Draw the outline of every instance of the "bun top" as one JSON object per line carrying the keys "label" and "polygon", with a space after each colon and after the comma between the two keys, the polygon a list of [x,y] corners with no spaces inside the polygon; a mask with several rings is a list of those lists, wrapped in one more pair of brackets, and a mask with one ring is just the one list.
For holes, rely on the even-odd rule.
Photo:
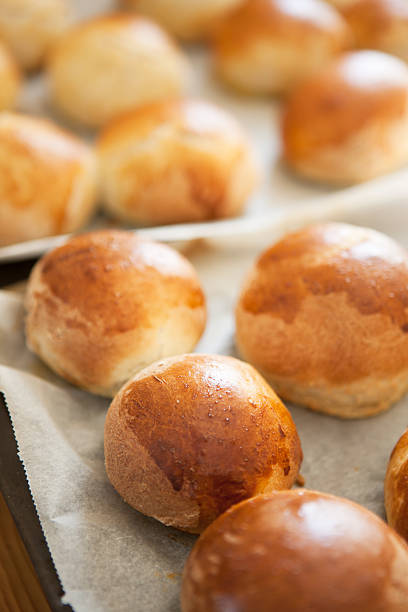
{"label": "bun top", "polygon": [[[408,255],[405,249],[384,235],[372,230],[344,224],[329,223],[307,227],[295,233],[288,235],[261,255],[248,279],[241,297],[240,307],[254,315],[266,315],[280,318],[287,324],[293,323],[305,299],[337,294],[340,305],[345,300],[362,316],[384,315],[400,337],[401,331],[403,339],[408,331]],[[380,374],[369,370],[374,365],[366,362],[364,348],[356,335],[354,341],[354,355],[345,363],[334,365],[332,361],[325,362],[323,376],[336,383],[336,376],[341,376],[342,381],[359,378],[361,369],[367,370],[367,375]],[[382,360],[376,366],[387,372],[392,370],[397,372],[406,368],[408,346],[402,341],[392,363]],[[383,333],[383,324],[378,320],[377,326],[378,334]]]}
{"label": "bun top", "polygon": [[204,136],[213,137],[214,139],[227,137],[235,139],[241,143],[243,139],[243,132],[238,122],[229,114],[216,105],[199,99],[180,99],[148,104],[123,114],[109,123],[102,133],[99,143],[102,150],[116,144],[121,147],[128,141],[132,142],[147,138],[153,130],[162,126],[188,138]]}
{"label": "bun top", "polygon": [[134,438],[143,446],[175,490],[189,494],[199,505],[199,522],[195,531],[199,531],[233,503],[264,490],[277,473],[276,481],[291,486],[296,476],[302,457],[302,453],[296,429],[289,412],[262,377],[250,365],[230,357],[215,355],[187,354],[156,363],[140,372],[124,386],[114,402],[118,407],[120,426],[126,429],[129,443]]}
{"label": "bun top", "polygon": [[327,146],[337,146],[370,123],[378,122],[382,127],[407,117],[408,109],[408,67],[398,58],[377,51],[359,51],[347,53],[298,87],[289,98],[285,111],[283,122],[283,133],[286,149],[285,153],[290,157],[301,157]]}
{"label": "bun top", "polygon": [[390,528],[371,512],[348,500],[312,491],[297,491],[278,492],[244,501],[229,510],[212,524],[199,539],[190,556],[185,569],[182,593],[182,611],[210,612],[220,609],[215,603],[222,601],[226,610],[228,602],[233,602],[233,609],[242,610],[303,612],[308,609],[317,612],[385,612],[403,612],[408,602],[407,573],[408,549],[404,543]]}
{"label": "bun top", "polygon": [[78,236],[44,256],[39,263],[41,273],[38,279],[41,285],[46,285],[51,293],[75,313],[79,313],[99,326],[103,334],[113,334],[129,331],[144,325],[149,327],[156,316],[160,317],[163,310],[184,303],[191,308],[202,307],[205,300],[195,272],[190,263],[175,250],[165,245],[144,240],[131,232],[112,230],[103,230]]}
{"label": "bun top", "polygon": [[[385,46],[400,42],[403,47],[404,41],[406,45],[406,29],[408,25],[408,3],[404,0],[355,0],[344,7],[342,12],[353,29],[357,42],[360,46],[370,44],[377,48],[377,43],[382,49],[382,44]],[[390,36],[390,29],[396,26],[394,34]],[[398,29],[398,25],[405,25],[399,33]]]}

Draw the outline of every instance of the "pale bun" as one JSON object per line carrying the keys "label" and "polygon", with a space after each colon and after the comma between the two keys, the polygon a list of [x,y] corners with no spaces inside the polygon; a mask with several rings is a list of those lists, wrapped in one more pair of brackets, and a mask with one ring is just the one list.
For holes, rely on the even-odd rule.
{"label": "pale bun", "polygon": [[60,38],[49,59],[48,68],[52,99],[57,108],[70,119],[92,127],[101,125],[121,113],[139,105],[180,95],[184,87],[188,71],[187,60],[166,33],[157,25],[146,18],[125,14],[115,14],[96,18],[77,25]]}
{"label": "pale bun", "polygon": [[365,508],[345,499],[317,492],[296,490],[280,492],[254,498],[236,505],[216,520],[201,536],[191,552],[184,570],[181,597],[181,612],[215,612],[231,610],[246,612],[403,612],[408,609],[408,585],[407,581],[408,549],[403,540],[379,518]]}
{"label": "pale bun", "polygon": [[97,189],[97,162],[93,150],[78,138],[50,121],[18,114],[3,112],[0,116],[0,245],[8,244],[51,235],[76,231],[86,223],[95,209]]}
{"label": "pale bun", "polygon": [[0,111],[14,108],[20,88],[21,82],[20,74],[15,61],[7,45],[0,40],[0,81],[1,85],[0,90]]}
{"label": "pale bun", "polygon": [[353,32],[355,45],[361,48],[377,49],[395,55],[408,62],[408,0],[356,0],[344,9],[343,14]]}
{"label": "pale bun", "polygon": [[179,38],[186,40],[195,40],[204,38],[208,36],[220,18],[228,14],[228,11],[242,3],[242,0],[129,0],[122,0],[124,6],[129,9],[133,9],[140,13],[148,16],[160,23],[166,29]]}
{"label": "pale bun", "polygon": [[223,356],[191,354],[171,358],[155,364],[139,373],[123,387],[110,406],[105,423],[105,459],[107,474],[112,484],[127,503],[142,512],[172,526],[194,533],[200,532],[231,505],[259,493],[290,487],[295,481],[302,458],[302,452],[296,428],[288,411],[269,386],[251,366],[233,358]]}
{"label": "pale bun", "polygon": [[43,257],[33,269],[28,284],[26,302],[26,334],[28,346],[54,371],[73,384],[100,395],[113,396],[125,381],[142,368],[160,358],[192,349],[200,338],[205,325],[206,313],[204,296],[197,276],[192,266],[185,258],[170,247],[144,240],[131,232],[105,230],[78,236]]}
{"label": "pale bun", "polygon": [[257,172],[249,142],[237,121],[225,111],[210,103],[198,100],[180,100],[163,102],[141,107],[110,123],[100,137],[98,149],[100,156],[103,199],[108,213],[126,222],[148,225],[205,220],[234,216],[241,212],[257,181]]}
{"label": "pale bun", "polygon": [[285,94],[301,81],[348,47],[349,43],[349,30],[341,16],[331,7],[321,0],[247,0],[226,17],[216,29],[214,37],[214,61],[216,73],[227,83],[245,92],[257,94]]}
{"label": "pale bun", "polygon": [[49,51],[69,24],[71,17],[68,0],[0,0],[0,37],[8,43],[20,65],[27,70],[37,68],[41,65]]}
{"label": "pale bun", "polygon": [[373,51],[358,51],[343,56],[321,72],[303,83],[292,93],[284,110],[282,134],[284,159],[289,167],[304,177],[317,181],[342,185],[362,182],[396,169],[408,162],[408,66],[396,57]]}
{"label": "pale bun", "polygon": [[295,233],[287,235],[276,244],[263,252],[250,272],[242,290],[236,309],[236,340],[240,354],[262,372],[280,396],[318,411],[346,418],[359,418],[375,414],[389,408],[408,389],[408,255],[406,250],[384,235],[369,229],[343,224],[330,223],[307,227]]}
{"label": "pale bun", "polygon": [[385,503],[388,523],[403,537],[408,541],[408,428],[397,443],[391,454],[388,465],[385,482]]}

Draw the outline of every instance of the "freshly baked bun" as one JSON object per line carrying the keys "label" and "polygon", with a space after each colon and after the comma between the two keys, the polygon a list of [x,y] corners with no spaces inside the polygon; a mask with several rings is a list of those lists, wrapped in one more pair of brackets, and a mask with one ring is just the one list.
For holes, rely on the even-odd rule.
{"label": "freshly baked bun", "polygon": [[193,40],[200,39],[207,36],[220,18],[227,14],[229,10],[240,4],[243,0],[130,0],[122,0],[125,7],[133,9],[154,19],[173,34],[185,40]]}
{"label": "freshly baked bun", "polygon": [[408,548],[402,539],[373,513],[348,500],[312,491],[298,490],[279,492],[243,501],[218,518],[202,535],[194,546],[184,569],[181,597],[181,612],[213,612],[226,611],[261,612],[405,612],[408,608],[408,584],[407,580]]}
{"label": "freshly baked bun", "polygon": [[20,74],[14,59],[11,54],[8,48],[4,43],[0,41],[0,81],[1,85],[0,90],[0,111],[14,107],[20,87]]}
{"label": "freshly baked bun", "polygon": [[138,374],[122,388],[110,406],[105,423],[105,459],[107,474],[112,484],[125,501],[138,510],[169,525],[194,533],[201,531],[232,504],[257,494],[291,487],[296,478],[302,458],[302,452],[296,428],[288,411],[269,386],[251,366],[231,357],[191,354],[171,358],[154,364]]}
{"label": "freshly baked bun", "polygon": [[408,428],[401,437],[392,452],[388,465],[385,483],[385,503],[388,523],[402,536],[408,540]]}
{"label": "freshly baked bun", "polygon": [[70,14],[68,0],[0,0],[0,38],[4,39],[10,46],[16,58],[23,68],[30,69],[36,68],[41,64],[49,50],[69,24]]}
{"label": "freshly baked bun", "polygon": [[283,156],[289,166],[299,174],[309,179],[334,184],[352,184],[367,180],[395,169],[408,162],[408,67],[397,58],[376,51],[360,51],[345,55],[330,66],[298,87],[288,100],[283,119]]}
{"label": "freshly baked bun", "polygon": [[345,50],[349,42],[349,32],[346,24],[339,14],[322,0],[247,0],[224,19],[216,30],[214,38],[215,68],[221,78],[231,85],[246,92],[258,94],[278,94],[287,93],[300,81],[324,65],[339,53]]}
{"label": "freshly baked bun", "polygon": [[309,227],[288,235],[261,255],[246,280],[236,310],[236,340],[241,355],[264,374],[281,397],[307,406],[315,410],[345,418],[361,418],[385,410],[408,389],[408,253],[391,239],[375,231],[350,225],[329,223]]}
{"label": "freshly baked bun", "polygon": [[75,136],[49,121],[23,115],[4,112],[0,114],[0,246],[31,239],[78,230],[87,222],[95,208],[97,185],[97,165],[95,156],[91,148]]}
{"label": "freshly baked bun", "polygon": [[255,186],[257,174],[248,140],[233,117],[213,104],[195,100],[182,100],[158,103],[139,108],[114,121],[103,131],[99,144],[103,195],[107,211],[122,220],[142,224],[161,224],[202,220],[227,217],[239,214]]}
{"label": "freshly baked bun", "polygon": [[105,230],[78,236],[46,255],[36,264],[29,279],[26,302],[27,313],[26,332],[28,346],[53,370],[73,384],[100,395],[111,396],[135,373],[158,359],[193,349],[203,332],[206,316],[205,300],[198,278],[191,264],[175,250],[164,245],[144,240],[130,232]]}
{"label": "freshly baked bun", "polygon": [[61,37],[50,56],[49,71],[51,93],[56,106],[71,119],[90,126],[101,125],[120,113],[142,104],[179,95],[182,91],[187,74],[187,64],[186,59],[163,30],[157,25],[145,18],[123,14],[116,14],[93,19],[78,25]]}
{"label": "freshly baked bun", "polygon": [[344,9],[343,14],[353,31],[356,45],[361,48],[377,49],[400,57],[408,62],[408,0],[356,0]]}

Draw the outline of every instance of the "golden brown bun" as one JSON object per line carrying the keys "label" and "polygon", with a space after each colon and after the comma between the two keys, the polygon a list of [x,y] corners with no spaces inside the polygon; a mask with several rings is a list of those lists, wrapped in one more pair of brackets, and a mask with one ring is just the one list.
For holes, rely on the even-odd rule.
{"label": "golden brown bun", "polygon": [[283,119],[283,157],[292,169],[307,178],[327,183],[340,184],[351,184],[370,179],[395,169],[408,162],[408,67],[397,58],[376,51],[360,51],[345,55],[330,66],[301,85],[288,100]]}
{"label": "golden brown bun", "polygon": [[182,612],[214,612],[223,611],[264,612],[405,612],[408,608],[408,548],[400,537],[373,513],[348,500],[312,491],[297,490],[274,493],[245,501],[235,506],[220,517],[203,533],[190,554],[184,570],[181,598]]}
{"label": "golden brown bun", "polygon": [[0,39],[0,81],[1,85],[0,90],[0,111],[13,108],[16,102],[17,96],[19,92],[21,79],[20,74],[14,59],[11,54],[8,47]]}
{"label": "golden brown bun", "polygon": [[101,125],[120,113],[142,104],[179,95],[182,91],[187,74],[187,66],[186,59],[163,30],[157,25],[145,18],[123,14],[117,14],[97,18],[80,24],[66,33],[55,46],[48,65],[51,91],[55,105],[71,119],[90,126]]}
{"label": "golden brown bun", "polygon": [[170,247],[141,239],[131,232],[106,230],[76,237],[43,257],[32,271],[28,285],[26,303],[27,312],[26,333],[28,346],[52,369],[71,383],[98,394],[113,396],[124,382],[142,368],[160,358],[190,350],[194,347],[203,332],[206,316],[204,296],[195,271],[186,259]]}
{"label": "golden brown bun", "polygon": [[278,395],[316,410],[345,418],[360,418],[385,410],[408,389],[408,253],[391,239],[375,231],[344,224],[329,223],[309,227],[288,235],[261,255],[246,280],[236,310],[236,340],[241,355],[261,371],[271,382]]}
{"label": "golden brown bun", "polygon": [[95,208],[97,185],[97,165],[95,156],[91,148],[75,136],[49,121],[23,115],[3,112],[0,116],[0,245],[78,230],[87,222]]}
{"label": "golden brown bun", "polygon": [[161,224],[204,220],[234,216],[241,212],[256,183],[257,174],[248,140],[233,117],[213,104],[195,100],[183,100],[158,103],[140,108],[118,119],[108,126],[102,134],[99,145],[103,194],[107,211],[122,220],[142,224]]}
{"label": "golden brown bun", "polygon": [[123,5],[129,9],[133,9],[142,14],[149,16],[158,22],[165,28],[175,35],[186,40],[196,40],[205,37],[209,34],[220,18],[227,14],[229,10],[240,4],[243,0],[200,0],[196,1],[188,0],[122,0]]}
{"label": "golden brown bun", "polygon": [[388,465],[385,483],[385,503],[388,523],[402,536],[408,540],[408,428],[401,437],[392,452]]}
{"label": "golden brown bun", "polygon": [[239,89],[250,93],[265,94],[271,93],[276,94],[287,93],[300,81],[318,69],[348,47],[349,39],[348,27],[336,11],[321,0],[247,0],[224,19],[216,30],[214,39],[215,67],[218,74],[229,84]]}
{"label": "golden brown bun", "polygon": [[136,509],[169,525],[194,533],[201,531],[232,504],[257,494],[291,487],[295,480],[303,457],[296,428],[288,411],[269,386],[251,366],[231,357],[191,354],[171,358],[154,364],[137,375],[123,387],[110,406],[105,423],[105,459],[107,474],[112,484],[126,502]]}
{"label": "golden brown bun", "polygon": [[343,13],[354,34],[356,46],[362,48],[377,49],[400,57],[408,62],[408,0],[356,0],[344,9]]}
{"label": "golden brown bun", "polygon": [[67,28],[69,21],[69,3],[65,0],[0,0],[0,37],[8,43],[19,63],[23,68],[30,69],[36,68],[41,64],[50,48],[54,45],[63,31]]}

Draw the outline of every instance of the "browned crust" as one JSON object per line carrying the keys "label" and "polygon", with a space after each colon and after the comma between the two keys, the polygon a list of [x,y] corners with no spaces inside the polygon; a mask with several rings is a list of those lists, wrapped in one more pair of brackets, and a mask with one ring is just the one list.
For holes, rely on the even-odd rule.
{"label": "browned crust", "polygon": [[385,503],[388,523],[402,536],[408,541],[408,428],[396,444],[389,459],[385,481]]}
{"label": "browned crust", "polygon": [[213,612],[223,609],[292,612],[328,612],[404,612],[408,603],[408,588],[406,577],[408,549],[402,540],[377,517],[362,507],[347,500],[316,492],[303,490],[279,492],[245,501],[232,508],[214,522],[201,536],[190,555],[184,570],[181,599],[183,612]]}
{"label": "browned crust", "polygon": [[26,332],[29,345],[50,367],[75,384],[99,393],[110,395],[132,374],[157,358],[178,352],[180,348],[192,349],[204,329],[206,313],[204,295],[194,270],[185,258],[169,247],[140,239],[131,232],[105,230],[79,236],[43,257],[33,270],[28,284]]}
{"label": "browned crust", "polygon": [[326,410],[331,401],[340,414],[347,411],[347,402],[354,408],[356,417],[360,406],[362,415],[373,413],[387,406],[407,389],[406,374],[408,367],[408,261],[406,251],[390,239],[374,231],[341,224],[326,224],[309,227],[285,237],[261,255],[244,285],[236,310],[237,343],[241,353],[275,383],[284,396],[296,401],[303,400],[313,408]]}
{"label": "browned crust", "polygon": [[[408,70],[402,62],[396,58],[378,52],[362,51],[346,54],[297,88],[289,98],[284,113],[282,126],[283,154],[287,162],[299,169],[302,163],[310,165],[313,156],[318,156],[323,151],[342,147],[347,141],[366,129],[372,128],[374,141],[369,146],[378,147],[381,154],[381,135],[394,126],[396,122],[408,122]],[[336,167],[331,170],[335,178]],[[332,180],[330,174],[326,180]]]}
{"label": "browned crust", "polygon": [[214,518],[238,501],[265,491],[290,487],[295,481],[302,458],[300,443],[295,426],[287,410],[270,388],[250,365],[228,357],[203,355],[184,355],[153,365],[130,381],[115,398],[108,412],[105,430],[105,457],[107,473],[112,484],[127,502],[135,508],[168,524],[195,533],[202,531]]}

